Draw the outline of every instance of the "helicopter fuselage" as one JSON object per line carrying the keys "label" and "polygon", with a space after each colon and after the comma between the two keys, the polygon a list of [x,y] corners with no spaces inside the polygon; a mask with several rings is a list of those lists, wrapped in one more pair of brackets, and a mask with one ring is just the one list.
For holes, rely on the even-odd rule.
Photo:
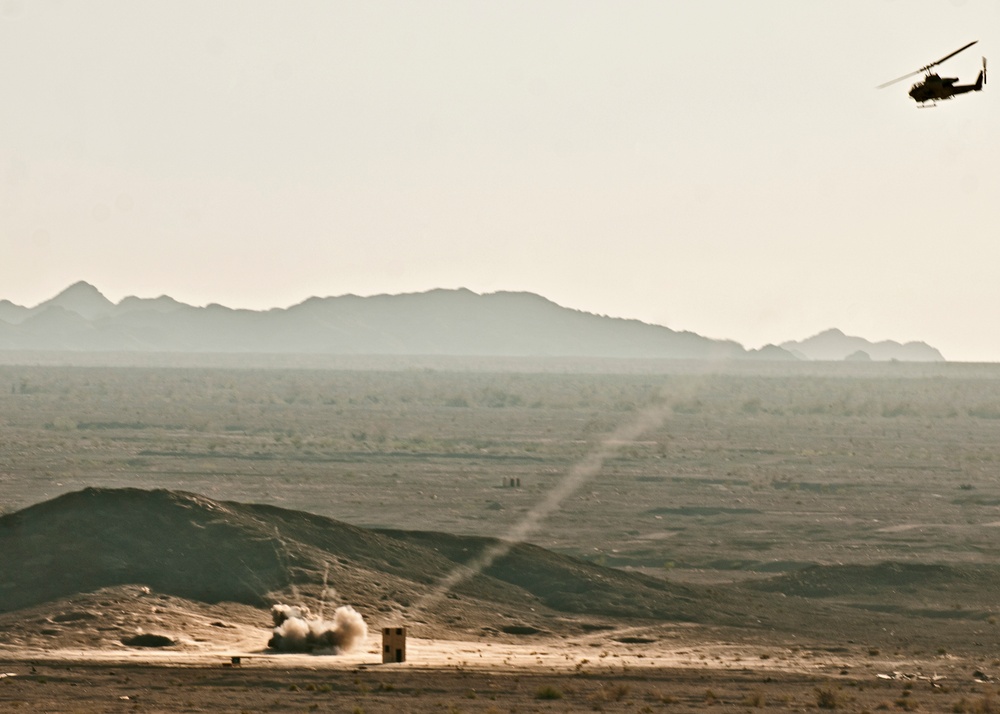
{"label": "helicopter fuselage", "polygon": [[958,78],[944,77],[932,73],[927,75],[923,81],[913,85],[908,95],[919,103],[949,99],[956,95],[972,91],[981,91],[983,82],[983,73],[981,72],[975,84],[965,85],[957,85]]}
{"label": "helicopter fuselage", "polygon": [[925,76],[923,80],[913,85],[909,92],[909,96],[919,103],[949,99],[955,95],[982,90],[986,79],[986,57],[982,58],[982,70],[974,84],[964,85],[957,84],[958,78],[944,77],[929,71],[934,67],[977,44],[977,40],[967,44],[955,51],[915,71],[881,85],[877,88],[881,89],[923,72]]}

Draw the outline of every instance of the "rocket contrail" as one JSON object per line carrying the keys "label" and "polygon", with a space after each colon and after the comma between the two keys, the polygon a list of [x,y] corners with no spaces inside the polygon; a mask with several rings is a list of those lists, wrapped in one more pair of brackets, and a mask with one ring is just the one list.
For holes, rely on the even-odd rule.
{"label": "rocket contrail", "polygon": [[526,540],[546,518],[559,508],[562,502],[599,473],[607,459],[614,455],[619,449],[634,441],[644,433],[661,425],[672,412],[670,406],[658,405],[642,411],[636,419],[620,427],[603,439],[595,450],[574,466],[538,504],[497,543],[487,548],[471,562],[457,566],[436,585],[433,590],[418,601],[414,607],[414,613],[423,610],[434,604],[447,594],[453,587],[483,571],[499,558],[507,554],[516,543]]}

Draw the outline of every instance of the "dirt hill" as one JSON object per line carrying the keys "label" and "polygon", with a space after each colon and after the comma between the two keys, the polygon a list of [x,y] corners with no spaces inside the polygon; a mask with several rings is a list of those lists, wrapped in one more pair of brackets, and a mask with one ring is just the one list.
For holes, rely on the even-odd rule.
{"label": "dirt hill", "polygon": [[675,621],[739,621],[738,613],[715,601],[708,606],[697,589],[597,566],[526,544],[518,544],[479,574],[457,584],[424,611],[414,609],[442,578],[498,541],[491,539],[428,533],[368,530],[311,514],[268,506],[216,501],[190,493],[156,490],[87,488],[0,518],[0,612],[12,611],[98,589],[126,585],[148,586],[155,592],[207,603],[231,602],[266,607],[278,599],[318,601],[325,577],[339,602],[352,604],[367,615],[416,618],[456,629],[549,630],[563,628],[574,618],[651,618]]}
{"label": "dirt hill", "polygon": [[364,529],[316,515],[269,506],[220,501],[181,491],[88,488],[0,517],[0,629],[20,642],[36,641],[39,631],[74,637],[70,623],[116,611],[116,636],[171,611],[186,612],[209,634],[219,635],[218,617],[266,628],[266,608],[278,601],[316,605],[352,604],[371,623],[402,622],[437,635],[478,636],[571,635],[636,624],[686,626],[697,624],[734,640],[856,644],[863,647],[978,648],[995,621],[992,596],[1000,582],[996,569],[950,565],[815,566],[754,583],[707,586],[685,585],[595,565],[528,544],[514,544],[479,572],[442,589],[440,584],[460,567],[501,543],[495,539],[427,532]]}

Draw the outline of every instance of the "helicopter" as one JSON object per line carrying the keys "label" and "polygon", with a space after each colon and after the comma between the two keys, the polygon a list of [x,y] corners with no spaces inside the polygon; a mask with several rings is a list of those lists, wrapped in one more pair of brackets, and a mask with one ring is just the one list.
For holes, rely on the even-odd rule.
{"label": "helicopter", "polygon": [[879,90],[922,72],[927,73],[923,80],[913,85],[908,93],[920,106],[929,101],[936,102],[940,100],[949,99],[956,95],[974,91],[981,91],[986,82],[986,58],[982,57],[982,68],[977,79],[974,84],[961,85],[957,84],[958,78],[942,77],[935,73],[930,72],[929,70],[974,45],[979,41],[975,40],[942,58],[908,74],[878,86]]}

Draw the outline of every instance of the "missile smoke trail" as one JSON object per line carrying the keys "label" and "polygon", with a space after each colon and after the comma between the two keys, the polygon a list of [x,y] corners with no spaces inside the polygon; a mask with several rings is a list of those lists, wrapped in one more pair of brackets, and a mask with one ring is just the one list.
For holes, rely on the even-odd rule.
{"label": "missile smoke trail", "polygon": [[614,455],[618,450],[634,441],[644,433],[661,425],[671,413],[671,407],[664,405],[659,405],[642,411],[636,419],[620,427],[603,439],[597,449],[572,467],[565,477],[551,489],[537,505],[497,543],[485,549],[483,553],[469,563],[459,565],[440,581],[434,589],[415,604],[413,612],[418,612],[436,603],[458,584],[480,573],[511,550],[516,543],[526,540],[546,518],[559,508],[563,501],[600,472],[606,460]]}

